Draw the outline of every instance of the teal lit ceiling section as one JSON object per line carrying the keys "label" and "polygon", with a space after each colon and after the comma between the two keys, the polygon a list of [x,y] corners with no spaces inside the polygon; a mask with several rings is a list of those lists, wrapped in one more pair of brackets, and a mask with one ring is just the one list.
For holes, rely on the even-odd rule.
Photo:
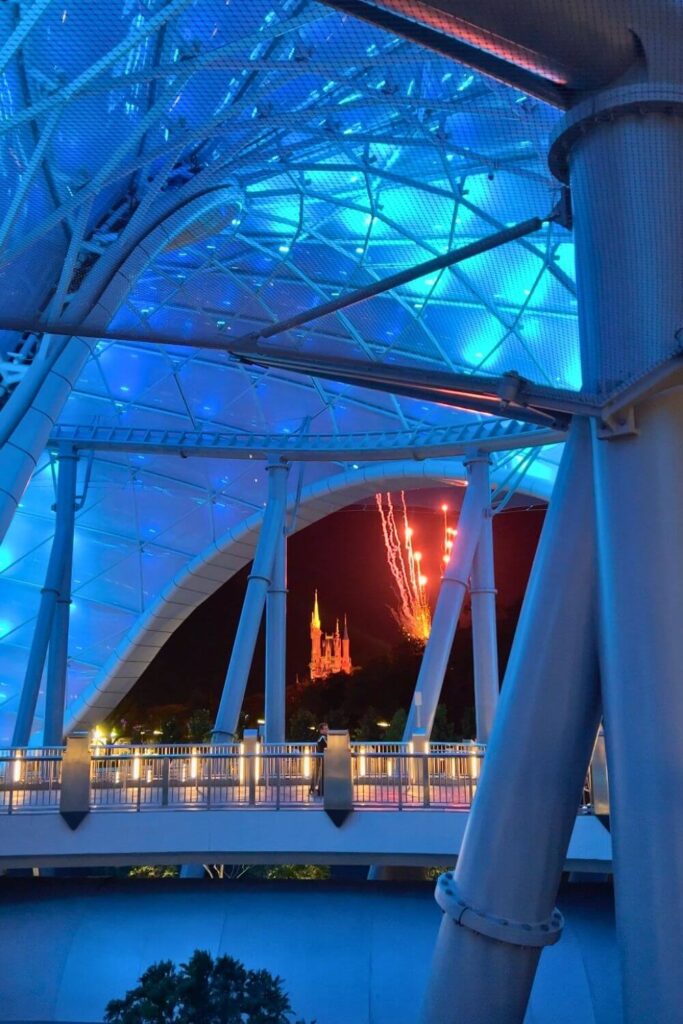
{"label": "teal lit ceiling section", "polygon": [[[200,348],[196,342],[207,337],[224,348],[272,323],[531,216],[548,214],[558,196],[544,159],[557,110],[312,0],[37,0],[33,6],[0,4],[0,9],[0,241],[0,318],[36,322],[36,331],[0,330],[0,403],[10,396],[7,367],[29,365],[41,350],[40,319],[76,309],[105,263],[115,266],[134,227],[161,204],[225,185],[227,198],[217,198],[162,246],[134,251],[135,268],[99,326],[139,341],[100,340],[60,414],[63,423],[320,434],[400,429],[470,420],[473,413],[282,371],[239,365],[224,350]],[[572,235],[555,223],[524,239],[278,337],[277,344],[290,350],[426,369],[496,375],[512,369],[537,383],[580,389]],[[70,703],[99,678],[105,664],[161,590],[188,561],[264,506],[265,476],[263,464],[100,453],[92,462],[84,504],[77,516],[68,693]],[[48,451],[41,458],[0,555],[0,743],[8,741],[53,531],[54,468]],[[303,471],[306,485],[348,470],[341,463],[309,463]],[[537,479],[550,491],[558,457],[554,449],[536,460]]]}

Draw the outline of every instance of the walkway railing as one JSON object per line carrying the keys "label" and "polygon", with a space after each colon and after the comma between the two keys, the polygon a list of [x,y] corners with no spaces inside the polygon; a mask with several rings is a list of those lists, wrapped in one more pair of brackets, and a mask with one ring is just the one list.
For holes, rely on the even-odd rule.
{"label": "walkway railing", "polygon": [[[90,748],[90,811],[123,810],[139,811],[164,808],[229,808],[233,807],[306,808],[322,807],[322,800],[310,790],[323,766],[313,744],[258,745],[252,753],[240,745],[98,746]],[[485,748],[474,744],[435,744],[423,753],[413,753],[411,743],[351,743],[351,772],[354,807],[405,809],[425,807],[468,808],[475,793]],[[10,814],[60,810],[64,748],[28,749],[0,750],[0,811]]]}

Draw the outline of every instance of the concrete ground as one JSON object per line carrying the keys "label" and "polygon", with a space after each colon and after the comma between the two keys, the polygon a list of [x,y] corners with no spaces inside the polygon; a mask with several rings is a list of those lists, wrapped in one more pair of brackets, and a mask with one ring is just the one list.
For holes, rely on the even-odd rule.
{"label": "concrete ground", "polygon": [[[160,880],[97,878],[5,878],[0,879],[0,913],[3,924],[3,954],[0,958],[0,1024],[100,1024],[107,1001],[124,994],[149,964],[160,959],[185,960],[197,947],[238,957],[249,967],[266,968],[282,977],[296,1015],[319,1024],[416,1024],[440,916],[430,883],[358,882],[247,882],[174,879]],[[566,885],[558,903],[568,920],[562,940],[543,955],[525,1024],[620,1024],[621,1014],[611,889],[606,885]]]}

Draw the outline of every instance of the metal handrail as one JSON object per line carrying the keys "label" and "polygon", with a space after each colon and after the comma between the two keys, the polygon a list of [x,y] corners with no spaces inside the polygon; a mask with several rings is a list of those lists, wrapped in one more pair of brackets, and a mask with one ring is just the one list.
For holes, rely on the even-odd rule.
{"label": "metal handrail", "polygon": [[[286,744],[262,744],[247,753],[241,745],[181,744],[154,747],[127,744],[91,747],[90,755],[90,810],[207,809],[252,806],[274,809],[322,806],[311,794],[317,764],[324,758],[311,742]],[[352,742],[350,756],[354,808],[386,807],[400,810],[419,807],[468,808],[474,799],[485,752],[484,745],[473,743],[433,743],[423,752],[413,752],[411,745],[401,742]],[[0,751],[0,813],[59,810],[64,748],[18,748]]]}

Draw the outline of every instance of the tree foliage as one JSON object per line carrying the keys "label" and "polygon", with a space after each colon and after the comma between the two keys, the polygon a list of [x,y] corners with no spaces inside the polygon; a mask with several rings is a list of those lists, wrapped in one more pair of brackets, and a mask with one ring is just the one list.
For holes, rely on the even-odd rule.
{"label": "tree foliage", "polygon": [[402,741],[407,721],[407,713],[405,709],[401,707],[394,712],[389,725],[384,734],[384,739],[388,741]]}
{"label": "tree foliage", "polygon": [[291,1006],[280,979],[265,970],[249,970],[238,960],[229,956],[212,957],[207,951],[196,950],[188,962],[177,967],[170,961],[161,961],[152,965],[142,974],[136,987],[128,991],[123,999],[114,999],[106,1006],[105,1021],[109,1024],[217,1024],[291,1024]]}
{"label": "tree foliage", "polygon": [[209,742],[211,738],[214,721],[214,716],[212,716],[208,709],[202,708],[193,711],[187,720],[185,732],[186,739],[192,742]]}
{"label": "tree foliage", "polygon": [[180,871],[178,865],[141,865],[130,868],[128,872],[128,877],[135,878],[174,878],[179,876]]}

